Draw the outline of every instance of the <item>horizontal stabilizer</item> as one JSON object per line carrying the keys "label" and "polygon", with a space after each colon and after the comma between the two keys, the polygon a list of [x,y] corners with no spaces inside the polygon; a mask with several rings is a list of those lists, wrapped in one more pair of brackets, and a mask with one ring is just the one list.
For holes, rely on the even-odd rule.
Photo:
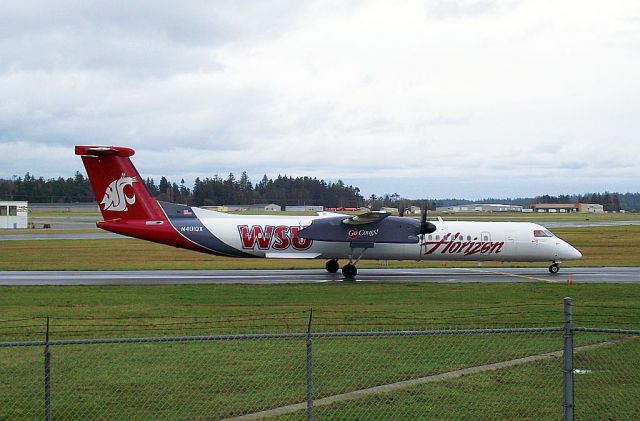
{"label": "horizontal stabilizer", "polygon": [[124,157],[129,157],[135,154],[134,150],[130,148],[119,146],[87,146],[79,145],[75,147],[75,154],[83,156],[99,156],[114,155]]}

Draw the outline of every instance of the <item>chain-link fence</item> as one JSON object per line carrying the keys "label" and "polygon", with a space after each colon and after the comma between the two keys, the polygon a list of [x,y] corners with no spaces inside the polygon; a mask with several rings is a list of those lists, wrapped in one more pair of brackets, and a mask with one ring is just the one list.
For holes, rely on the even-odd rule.
{"label": "chain-link fence", "polygon": [[640,419],[640,372],[640,330],[573,326],[570,301],[566,301],[563,325],[524,328],[345,331],[314,332],[311,316],[306,331],[274,334],[256,333],[130,338],[73,339],[13,342],[0,342],[0,420],[34,419],[262,419],[374,420],[383,419],[618,419]]}

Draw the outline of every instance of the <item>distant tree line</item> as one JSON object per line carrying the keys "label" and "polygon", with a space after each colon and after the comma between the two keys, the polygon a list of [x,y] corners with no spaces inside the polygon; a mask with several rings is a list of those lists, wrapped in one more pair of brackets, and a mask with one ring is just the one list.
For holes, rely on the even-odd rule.
{"label": "distant tree line", "polygon": [[289,177],[280,175],[274,180],[264,175],[261,180],[254,186],[245,172],[237,180],[232,172],[226,179],[221,178],[216,175],[212,178],[196,178],[193,189],[192,199],[194,205],[237,204],[274,203],[282,206],[291,205],[322,205],[335,207],[340,206],[358,207],[364,205],[364,200],[358,188],[350,185],[345,185],[340,179],[335,183],[308,177]]}
{"label": "distant tree line", "polygon": [[[449,206],[474,203],[500,203],[518,205],[526,207],[533,203],[590,203],[601,204],[606,211],[640,211],[640,193],[614,193],[608,192],[552,196],[548,195],[516,198],[488,198],[474,201],[463,199],[406,199],[395,193],[378,196],[374,194],[365,199],[361,194],[359,188],[344,184],[340,179],[335,183],[308,177],[294,177],[278,175],[277,179],[271,179],[264,175],[259,183],[253,185],[245,171],[238,179],[231,172],[225,179],[216,175],[202,179],[196,178],[193,188],[187,187],[183,178],[179,184],[169,181],[165,176],[161,177],[157,185],[151,177],[143,181],[152,196],[161,200],[199,206],[208,205],[273,203],[283,206],[290,205],[323,205],[327,207],[355,207],[366,206],[376,210],[382,207],[408,208],[412,206],[426,207],[431,210],[441,206]],[[86,202],[94,201],[93,193],[87,178],[81,172],[76,172],[73,177],[65,178],[61,177],[46,179],[27,173],[22,177],[0,178],[0,199],[9,200],[26,200],[30,202],[55,203]]]}
{"label": "distant tree line", "polygon": [[[216,175],[211,178],[196,179],[192,189],[186,186],[183,178],[178,185],[162,176],[157,184],[151,177],[143,181],[152,196],[161,200],[199,206],[204,205],[273,203],[283,206],[290,205],[314,205],[357,207],[364,205],[364,200],[358,188],[344,184],[340,179],[335,183],[308,177],[289,177],[280,175],[274,180],[264,175],[260,182],[254,186],[245,171],[238,180],[232,172],[225,180]],[[66,178],[61,177],[48,179],[36,177],[28,173],[23,177],[14,177],[10,179],[0,179],[0,199],[9,200],[26,200],[30,202],[53,203],[88,202],[94,201],[93,193],[87,178],[77,171],[74,177]]]}
{"label": "distant tree line", "polygon": [[76,172],[74,176],[67,178],[60,177],[46,180],[42,177],[35,177],[28,172],[22,177],[14,177],[10,179],[0,179],[0,199],[7,200],[25,200],[31,202],[56,202],[60,203],[79,202],[89,202],[94,200],[93,193],[87,178],[80,172]]}

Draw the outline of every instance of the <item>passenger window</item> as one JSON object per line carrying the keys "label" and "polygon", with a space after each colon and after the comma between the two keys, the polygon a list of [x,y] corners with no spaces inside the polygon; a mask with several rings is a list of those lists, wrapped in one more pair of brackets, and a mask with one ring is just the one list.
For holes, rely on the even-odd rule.
{"label": "passenger window", "polygon": [[483,241],[489,241],[489,237],[485,235],[483,238]]}
{"label": "passenger window", "polygon": [[469,234],[467,237],[467,241],[471,241],[471,237]]}
{"label": "passenger window", "polygon": [[428,240],[432,240],[432,235],[429,235],[428,238]]}
{"label": "passenger window", "polygon": [[438,235],[436,235],[436,240],[439,240],[440,238],[440,236]]}

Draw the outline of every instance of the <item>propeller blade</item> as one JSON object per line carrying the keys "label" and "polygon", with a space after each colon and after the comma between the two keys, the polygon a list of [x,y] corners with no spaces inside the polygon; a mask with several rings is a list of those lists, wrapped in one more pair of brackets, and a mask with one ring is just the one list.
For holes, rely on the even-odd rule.
{"label": "propeller blade", "polygon": [[428,234],[432,233],[437,230],[437,227],[433,224],[427,221],[428,209],[425,202],[423,206],[421,217],[420,234]]}

